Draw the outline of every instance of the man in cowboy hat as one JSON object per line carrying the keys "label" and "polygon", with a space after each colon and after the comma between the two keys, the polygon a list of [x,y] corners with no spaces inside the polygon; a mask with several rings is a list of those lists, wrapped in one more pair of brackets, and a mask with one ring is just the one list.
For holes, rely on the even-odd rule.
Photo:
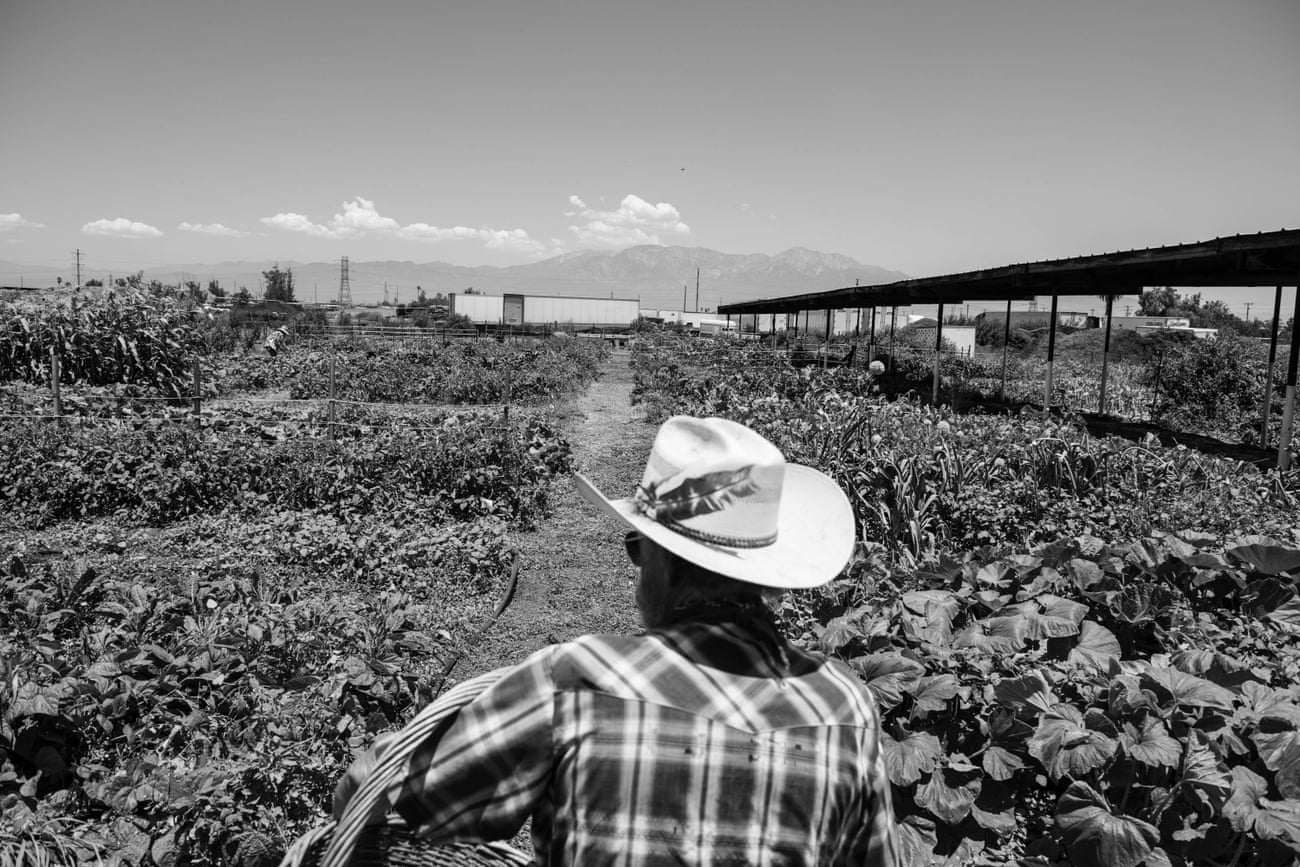
{"label": "man in cowboy hat", "polygon": [[[642,481],[631,499],[610,500],[579,474],[577,484],[584,497],[628,526],[626,550],[640,570],[636,598],[647,632],[636,636],[587,636],[543,649],[503,675],[461,711],[441,735],[423,740],[390,790],[390,804],[413,828],[447,841],[510,839],[529,817],[539,864],[897,864],[898,850],[882,753],[877,708],[866,686],[844,665],[794,647],[780,635],[763,595],[824,584],[841,572],[855,547],[854,519],[847,497],[830,478],[811,468],[786,464],[778,448],[734,421],[677,417],[667,420],[656,436]],[[356,764],[336,792],[336,815],[374,758]]]}

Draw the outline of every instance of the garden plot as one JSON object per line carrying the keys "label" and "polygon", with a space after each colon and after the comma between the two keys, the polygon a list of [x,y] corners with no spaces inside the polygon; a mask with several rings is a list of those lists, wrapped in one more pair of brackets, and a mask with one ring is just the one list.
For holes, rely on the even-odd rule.
{"label": "garden plot", "polygon": [[[151,354],[152,372],[119,382],[68,375],[62,423],[50,418],[43,350],[33,338],[22,363],[9,367],[15,402],[0,428],[0,515],[0,854],[39,851],[57,863],[77,863],[115,852],[129,863],[261,863],[325,815],[336,777],[377,732],[399,725],[451,679],[512,582],[512,530],[534,526],[549,507],[549,486],[570,469],[571,452],[546,406],[472,407],[350,403],[329,407],[327,398],[270,404],[236,391],[216,372],[200,413],[192,412],[191,364]],[[586,362],[557,372],[533,371],[546,388],[517,393],[537,404],[583,388],[598,367]],[[460,367],[439,368],[435,353],[402,359],[407,382],[450,386],[475,365],[459,349]],[[548,364],[545,348],[484,345],[479,369],[517,376],[523,354],[506,364],[504,352],[538,350],[528,363]],[[285,387],[296,388],[312,374],[291,348],[276,369],[298,370]],[[203,344],[183,329],[172,343],[178,357]],[[431,394],[415,386],[389,395],[393,401],[427,400]],[[238,355],[207,359],[213,372],[241,365]],[[166,300],[139,298],[128,303],[170,311]],[[244,403],[214,404],[216,390]],[[39,321],[27,317],[28,333],[40,333]]]}
{"label": "garden plot", "polygon": [[1095,439],[1071,422],[1026,413],[1015,416],[956,415],[908,400],[886,402],[865,370],[798,370],[751,358],[754,348],[721,341],[709,353],[682,354],[679,343],[644,342],[635,355],[636,397],[654,419],[675,412],[726,416],[754,427],[775,442],[790,460],[818,467],[837,479],[853,499],[861,544],[847,575],[827,588],[791,597],[781,613],[791,636],[847,661],[876,695],[884,713],[886,760],[907,863],[1124,864],[1293,864],[1300,834],[1300,478],[1147,443]]}

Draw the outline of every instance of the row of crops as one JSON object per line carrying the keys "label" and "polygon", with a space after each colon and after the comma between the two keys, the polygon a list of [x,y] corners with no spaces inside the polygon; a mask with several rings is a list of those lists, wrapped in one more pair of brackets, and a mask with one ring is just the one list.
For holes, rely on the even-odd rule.
{"label": "row of crops", "polygon": [[173,299],[134,292],[41,307],[0,301],[0,383],[25,383],[19,395],[30,404],[49,400],[54,359],[72,410],[151,400],[185,401],[275,390],[292,399],[328,399],[373,403],[474,404],[510,402],[532,404],[554,400],[589,382],[608,351],[598,342],[573,339],[498,342],[454,339],[411,343],[358,338],[287,345],[286,350],[273,358],[260,350],[221,351],[227,326],[220,317],[186,306]]}
{"label": "row of crops", "polygon": [[1010,863],[1096,867],[1181,864],[1290,865],[1300,847],[1300,479],[1157,444],[1091,438],[1079,425],[1035,414],[1008,416],[959,415],[904,399],[887,403],[869,371],[798,369],[748,358],[754,348],[721,343],[702,354],[665,337],[634,351],[635,395],[652,421],[673,413],[727,416],[763,432],[792,460],[832,474],[851,495],[857,515],[860,549],[844,581],[786,602],[783,615],[791,635],[847,662],[874,691],[884,713],[886,759],[908,864]]}
{"label": "row of crops", "polygon": [[[2,370],[17,405],[0,426],[0,690],[0,864],[95,864],[103,857],[124,864],[273,865],[289,841],[324,817],[336,779],[375,733],[399,725],[443,688],[513,585],[514,531],[531,527],[546,512],[551,481],[570,470],[570,449],[543,402],[580,389],[595,376],[601,351],[582,346],[451,344],[415,353],[398,346],[349,342],[330,350],[291,345],[278,356],[213,355],[205,358],[222,398],[206,400],[201,416],[150,398],[188,397],[188,352],[206,344],[203,319],[170,317],[166,300],[121,298],[97,304],[155,309],[105,324],[90,309],[8,312],[5,359],[27,358]],[[63,365],[65,413],[81,419],[58,425],[44,414],[42,358],[90,345],[83,362]],[[340,406],[327,427],[325,401],[267,405],[247,397],[269,390],[320,397],[331,356]],[[142,367],[93,368],[101,336],[77,331],[118,327],[113,342]],[[513,412],[453,404],[487,402],[483,394],[515,397]],[[148,342],[165,321],[171,342]],[[185,363],[162,364],[170,346]]]}

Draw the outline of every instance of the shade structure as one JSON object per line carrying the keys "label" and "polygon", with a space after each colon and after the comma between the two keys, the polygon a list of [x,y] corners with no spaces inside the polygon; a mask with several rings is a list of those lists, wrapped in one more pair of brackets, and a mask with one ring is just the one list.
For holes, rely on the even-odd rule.
{"label": "shade structure", "polygon": [[[1199,242],[1023,263],[947,275],[904,280],[885,284],[849,287],[719,305],[719,313],[784,313],[812,310],[951,304],[972,301],[1025,301],[1048,294],[1055,300],[1060,296],[1110,296],[1136,294],[1148,286],[1207,287],[1300,286],[1300,228],[1274,231],[1227,236]],[[1278,457],[1278,465],[1286,469],[1290,460],[1287,451],[1296,398],[1296,353],[1292,351],[1288,365],[1288,392]],[[1056,321],[1049,321],[1054,336]]]}

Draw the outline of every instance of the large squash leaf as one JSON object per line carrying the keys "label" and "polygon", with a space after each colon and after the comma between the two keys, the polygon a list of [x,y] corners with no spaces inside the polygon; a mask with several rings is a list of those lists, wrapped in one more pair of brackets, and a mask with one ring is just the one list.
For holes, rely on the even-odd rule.
{"label": "large squash leaf", "polygon": [[1156,828],[1140,819],[1125,815],[1116,815],[1103,797],[1085,782],[1074,782],[1067,790],[1058,803],[1055,821],[1066,843],[1071,861],[1079,867],[1136,867],[1150,855],[1160,838]]}
{"label": "large squash leaf", "polygon": [[1078,643],[1070,650],[1069,660],[1077,664],[1088,665],[1100,671],[1108,670],[1111,660],[1119,660],[1122,655],[1122,648],[1116,636],[1108,629],[1092,621],[1084,621],[1080,626]]}
{"label": "large squash leaf", "polygon": [[962,772],[952,768],[937,768],[923,785],[918,788],[914,797],[915,803],[949,825],[957,825],[969,815],[982,786],[982,772],[977,769]]}
{"label": "large squash leaf", "polygon": [[1235,696],[1231,691],[1212,682],[1172,667],[1153,665],[1142,674],[1142,685],[1154,690],[1163,703],[1171,702],[1180,707],[1203,708],[1208,707],[1230,712],[1233,706]]}
{"label": "large squash leaf", "polygon": [[927,818],[911,814],[898,823],[899,863],[919,867],[929,867],[934,864],[942,863],[943,859],[935,855],[938,840],[934,822]]}
{"label": "large squash leaf", "polygon": [[891,782],[899,786],[908,786],[914,784],[926,773],[933,771],[943,751],[940,742],[935,735],[923,732],[906,734],[897,740],[886,732],[882,732],[881,741],[886,772]]}
{"label": "large squash leaf", "polygon": [[1169,735],[1162,721],[1157,716],[1148,716],[1136,725],[1125,721],[1119,739],[1127,755],[1150,767],[1177,767],[1181,758],[1182,750],[1178,741]]}
{"label": "large squash leaf", "polygon": [[952,635],[952,622],[962,609],[962,603],[951,592],[935,590],[905,592],[901,600],[902,622],[906,633],[929,644],[944,647],[950,643]]}
{"label": "large squash leaf", "polygon": [[1102,767],[1114,756],[1118,748],[1117,742],[1106,734],[1088,727],[1083,714],[1074,705],[1058,704],[1043,716],[1028,746],[1030,754],[1040,761],[1053,779],[1060,779],[1065,776],[1080,777]]}
{"label": "large squash leaf", "polygon": [[976,648],[995,655],[1009,654],[1024,649],[1028,626],[1024,617],[1018,616],[985,618],[972,623],[957,634],[953,640],[954,646]]}
{"label": "large squash leaf", "polygon": [[1025,767],[1024,761],[1016,754],[1002,747],[995,745],[989,745],[982,756],[982,766],[990,778],[999,781],[1006,781],[1012,778],[1017,771]]}
{"label": "large squash leaf", "polygon": [[1183,757],[1181,783],[1200,796],[1201,800],[1212,809],[1219,809],[1227,797],[1231,787],[1231,783],[1227,768],[1212,747],[1206,734],[1193,728],[1188,734]]}
{"label": "large squash leaf", "polygon": [[1057,703],[1057,699],[1045,677],[1039,672],[1033,672],[1017,678],[1004,679],[994,686],[994,697],[996,701],[1011,708],[1018,713],[1029,710],[1047,712]]}
{"label": "large squash leaf", "polygon": [[888,710],[899,704],[905,694],[913,692],[925,672],[924,664],[898,653],[874,653],[853,658],[849,663],[875,695],[883,710]]}
{"label": "large squash leaf", "polygon": [[958,694],[960,687],[958,679],[951,673],[920,678],[913,694],[915,705],[911,716],[915,717],[929,713],[947,710],[948,702]]}
{"label": "large squash leaf", "polygon": [[1005,612],[1016,612],[1025,618],[1028,638],[1036,640],[1066,637],[1079,634],[1080,626],[1088,610],[1086,605],[1051,594],[1044,594],[1033,599],[1006,607]]}
{"label": "large squash leaf", "polygon": [[1262,838],[1281,840],[1300,847],[1300,801],[1292,800],[1278,801],[1268,799],[1269,790],[1266,780],[1246,767],[1237,765],[1231,769],[1232,781],[1232,792],[1223,809],[1224,814],[1230,821],[1234,830],[1244,833],[1252,833]]}
{"label": "large squash leaf", "polygon": [[1263,727],[1250,736],[1267,768],[1275,772],[1275,781],[1279,792],[1286,798],[1300,799],[1300,731],[1289,728],[1280,728],[1274,723],[1269,723],[1266,731]]}
{"label": "large squash leaf", "polygon": [[1256,571],[1265,575],[1284,575],[1300,569],[1300,549],[1283,545],[1267,537],[1253,536],[1240,539],[1241,544],[1225,549],[1225,555],[1252,566]]}

